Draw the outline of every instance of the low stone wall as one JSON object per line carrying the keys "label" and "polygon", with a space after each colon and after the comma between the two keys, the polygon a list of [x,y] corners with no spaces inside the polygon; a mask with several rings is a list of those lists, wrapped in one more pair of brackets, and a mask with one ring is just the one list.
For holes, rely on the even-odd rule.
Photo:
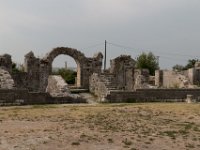
{"label": "low stone wall", "polygon": [[4,89],[0,89],[0,105],[21,105],[38,104],[54,104],[71,103],[86,103],[86,100],[79,97],[76,98],[72,97],[53,97],[51,96],[47,93],[29,92],[28,90],[24,89],[14,89],[10,90]]}
{"label": "low stone wall", "polygon": [[200,101],[200,89],[139,89],[137,90],[132,92],[122,91],[110,91],[110,95],[109,93],[106,98],[108,102],[170,102],[184,102],[187,97],[187,95],[193,95],[193,98],[197,100],[198,101]]}

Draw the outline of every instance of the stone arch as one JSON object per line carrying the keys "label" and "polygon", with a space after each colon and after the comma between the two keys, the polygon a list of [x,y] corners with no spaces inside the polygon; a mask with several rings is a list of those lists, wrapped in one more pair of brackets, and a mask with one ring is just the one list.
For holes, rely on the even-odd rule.
{"label": "stone arch", "polygon": [[83,66],[87,61],[87,59],[84,54],[77,50],[72,48],[64,47],[57,47],[59,48],[55,48],[47,54],[43,60],[46,60],[48,63],[48,71],[50,75],[52,71],[52,64],[55,58],[60,55],[67,55],[73,58],[75,61],[77,65],[77,85],[75,86],[80,87],[83,85],[82,80],[85,80],[82,77]]}
{"label": "stone arch", "polygon": [[[102,63],[103,55],[100,53],[99,53],[95,55],[91,58],[89,57],[85,57],[85,55],[81,52],[75,49],[66,47],[57,47],[59,48],[55,48],[46,55],[43,59],[39,59],[38,74],[39,72],[39,91],[45,92],[48,84],[48,78],[52,71],[52,64],[55,58],[59,55],[67,55],[73,58],[77,64],[77,87],[82,88],[89,89],[89,77],[94,73],[101,73]],[[35,70],[35,68],[33,66],[34,63],[30,64],[32,61],[32,59],[29,60],[25,62],[30,62],[28,66],[29,70]],[[35,59],[34,62],[36,61]]]}

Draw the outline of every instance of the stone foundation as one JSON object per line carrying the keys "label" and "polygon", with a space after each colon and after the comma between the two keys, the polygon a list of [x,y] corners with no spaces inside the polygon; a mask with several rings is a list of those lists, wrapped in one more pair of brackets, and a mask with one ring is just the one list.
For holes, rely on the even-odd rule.
{"label": "stone foundation", "polygon": [[133,92],[123,91],[110,91],[110,95],[109,93],[106,98],[107,102],[115,102],[113,103],[120,102],[185,102],[187,95],[192,95],[193,99],[194,99],[199,102],[200,102],[200,89],[139,89]]}
{"label": "stone foundation", "polygon": [[51,95],[47,93],[29,92],[28,90],[24,89],[18,89],[6,90],[0,89],[0,105],[24,105],[41,104],[55,104],[72,103],[86,103],[86,100],[82,98],[78,97],[55,97],[49,96]]}

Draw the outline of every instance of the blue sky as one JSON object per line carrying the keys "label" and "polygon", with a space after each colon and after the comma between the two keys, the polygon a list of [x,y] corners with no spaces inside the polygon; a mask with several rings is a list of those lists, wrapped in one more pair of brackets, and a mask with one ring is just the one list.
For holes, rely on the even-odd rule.
{"label": "blue sky", "polygon": [[[156,56],[160,56],[160,64],[161,68],[169,68],[176,64],[186,64],[187,60],[193,58],[200,58],[200,21],[199,17],[200,11],[200,0],[16,0],[0,0],[0,54],[8,53],[12,55],[14,62],[23,63],[24,55],[30,51],[34,52],[36,56],[43,57],[47,52],[56,47],[63,46],[75,48],[82,51],[87,56],[91,57],[95,53],[99,51],[104,51],[104,40],[114,44],[108,44],[108,64],[110,59],[122,54],[126,54],[130,55],[134,58],[144,51],[152,51]],[[64,66],[64,62],[67,61],[69,65],[74,66],[73,60],[68,57],[58,57],[55,61],[55,66]],[[93,45],[98,45],[93,47]]]}

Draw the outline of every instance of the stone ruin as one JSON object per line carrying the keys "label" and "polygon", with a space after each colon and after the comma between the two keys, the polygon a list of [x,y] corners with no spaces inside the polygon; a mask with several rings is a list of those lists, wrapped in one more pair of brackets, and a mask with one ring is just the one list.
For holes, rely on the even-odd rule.
{"label": "stone ruin", "polygon": [[[60,76],[52,76],[52,64],[55,58],[60,55],[64,54],[70,56],[74,59],[77,64],[77,80],[76,87],[79,88],[89,89],[89,76],[95,73],[100,73],[101,71],[103,55],[101,53],[95,54],[95,56],[91,58],[86,56],[78,50],[72,48],[62,47],[58,47],[49,52],[45,57],[41,59],[36,57],[33,52],[29,52],[29,53],[25,55],[24,66],[24,71],[18,72],[12,72],[12,65],[13,63],[10,55],[7,54],[0,56],[0,102],[6,102],[6,99],[8,99],[8,95],[7,93],[11,92],[11,93],[15,92],[14,97],[13,95],[12,102],[16,99],[30,99],[26,101],[30,103],[37,103],[33,102],[28,101],[33,98],[34,100],[34,95],[44,103],[46,102],[55,103],[47,99],[53,100],[52,96],[53,97],[58,97],[56,102],[61,101],[62,103],[67,102],[77,102],[82,101],[80,97],[75,97],[71,96],[70,92],[67,85]],[[25,90],[24,95],[20,94],[21,90]]]}
{"label": "stone ruin", "polygon": [[[12,72],[12,61],[11,56],[7,54],[0,56],[0,102],[7,102],[8,94],[13,95],[9,101],[12,102],[16,102],[17,100],[24,101],[24,104],[51,103],[82,102],[73,97],[68,86],[64,81],[61,76],[52,76],[52,63],[56,57],[63,54],[72,57],[77,64],[77,75],[76,88],[83,89],[87,89],[96,96],[100,102],[106,101],[107,102],[125,102],[130,100],[149,101],[154,101],[152,100],[161,101],[176,100],[183,101],[188,95],[192,95],[195,99],[200,99],[200,90],[197,86],[200,82],[200,62],[196,63],[195,67],[183,72],[178,72],[162,70],[158,70],[155,72],[155,76],[150,76],[148,69],[136,69],[135,67],[136,61],[127,55],[122,55],[114,59],[110,60],[110,68],[106,70],[102,70],[102,65],[103,55],[100,53],[95,54],[92,58],[86,56],[81,52],[72,48],[62,47],[58,47],[49,52],[44,58],[37,58],[32,51],[25,55],[24,66],[24,71],[18,72]],[[25,94],[21,94],[23,90]]]}
{"label": "stone ruin", "polygon": [[48,79],[49,77],[52,73],[52,63],[56,57],[63,54],[66,55],[70,56],[74,59],[77,64],[77,85],[75,85],[79,88],[88,88],[89,86],[89,76],[93,73],[99,73],[101,72],[102,60],[103,57],[101,53],[97,54],[95,57],[91,58],[85,57],[85,55],[76,49],[61,47],[54,49],[43,58],[42,59],[38,58],[35,57],[33,52],[29,52],[29,53],[25,55],[24,68],[24,72],[17,73],[13,73],[12,76],[15,82],[16,88],[26,88],[30,91],[39,92],[46,92],[46,90],[48,83]]}
{"label": "stone ruin", "polygon": [[200,83],[200,63],[197,63],[194,68],[192,68],[184,72],[179,72],[159,70],[155,71],[155,76],[151,76],[148,69],[136,69],[135,66],[136,62],[130,56],[122,55],[110,61],[110,68],[107,70],[99,74],[95,73],[90,77],[90,91],[98,97],[99,101],[118,102],[123,102],[128,101],[131,99],[136,99],[140,101],[171,101],[173,98],[173,101],[184,101],[188,95],[186,94],[193,95],[195,98],[200,100],[200,88],[197,87],[197,84]]}
{"label": "stone ruin", "polygon": [[48,85],[46,89],[46,92],[50,93],[51,96],[56,97],[63,97],[68,96],[70,95],[70,91],[68,85],[63,78],[59,75],[50,75],[48,78]]}
{"label": "stone ruin", "polygon": [[0,88],[3,89],[13,89],[14,87],[14,81],[11,76],[9,72],[4,69],[1,69],[0,67]]}
{"label": "stone ruin", "polygon": [[198,87],[200,84],[200,62],[197,62],[194,67],[184,71],[180,71],[162,70],[157,70],[155,73],[155,85],[160,88],[198,88]]}

